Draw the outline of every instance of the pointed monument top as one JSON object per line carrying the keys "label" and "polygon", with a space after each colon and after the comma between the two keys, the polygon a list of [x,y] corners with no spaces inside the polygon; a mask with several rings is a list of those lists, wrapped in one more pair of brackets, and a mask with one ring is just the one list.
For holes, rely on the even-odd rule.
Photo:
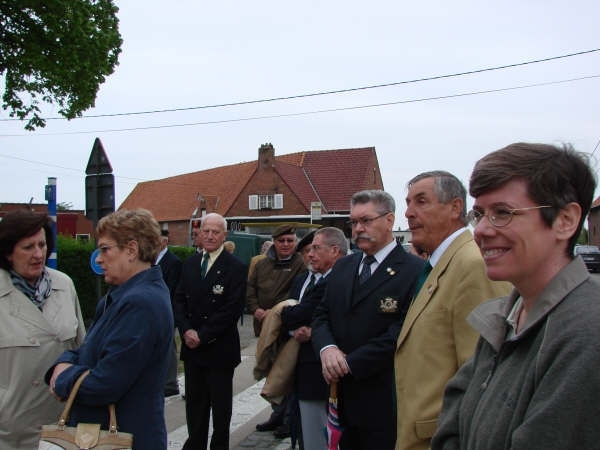
{"label": "pointed monument top", "polygon": [[99,138],[96,138],[90,156],[86,170],[86,175],[96,175],[103,174],[112,173],[113,171],[112,167],[109,161],[102,144]]}

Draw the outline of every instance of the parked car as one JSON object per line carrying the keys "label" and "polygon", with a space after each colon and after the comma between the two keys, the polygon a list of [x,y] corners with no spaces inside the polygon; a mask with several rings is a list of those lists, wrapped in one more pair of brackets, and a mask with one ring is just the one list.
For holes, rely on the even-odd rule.
{"label": "parked car", "polygon": [[600,250],[597,246],[589,245],[576,245],[574,248],[574,256],[580,255],[583,260],[589,272],[600,272]]}

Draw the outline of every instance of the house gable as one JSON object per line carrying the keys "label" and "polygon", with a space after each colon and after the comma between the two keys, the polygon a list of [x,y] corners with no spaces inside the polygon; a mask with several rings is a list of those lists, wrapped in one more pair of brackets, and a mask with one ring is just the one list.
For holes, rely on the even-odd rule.
{"label": "house gable", "polygon": [[[271,144],[264,144],[259,150],[257,169],[236,199],[227,213],[227,217],[262,217],[266,215],[306,215],[308,211],[305,205],[299,197],[297,193],[310,187],[308,182],[302,172],[302,168],[291,164],[285,163],[274,157],[274,150]],[[261,202],[265,198],[273,202]],[[282,202],[278,205],[278,200]]]}
{"label": "house gable", "polygon": [[217,212],[230,220],[231,229],[238,230],[248,219],[259,218],[263,221],[311,221],[311,202],[320,202],[323,214],[330,217],[329,221],[321,221],[322,226],[342,225],[349,211],[350,198],[355,192],[366,189],[384,189],[374,147],[333,150],[307,151],[275,156],[275,150],[271,144],[264,144],[259,148],[258,157],[255,161],[214,168],[152,181],[139,183],[119,207],[130,209],[142,207],[151,211],[162,227],[169,229],[173,244],[189,244],[189,222],[192,217],[202,217],[204,213]]}

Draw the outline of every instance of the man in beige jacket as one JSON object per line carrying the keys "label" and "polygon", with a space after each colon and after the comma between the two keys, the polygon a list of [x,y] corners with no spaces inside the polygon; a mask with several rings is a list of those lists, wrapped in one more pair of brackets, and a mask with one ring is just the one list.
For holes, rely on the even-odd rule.
{"label": "man in beige jacket", "polygon": [[397,435],[396,450],[428,449],[437,425],[437,420],[440,412],[445,384],[473,353],[478,335],[466,322],[466,316],[480,303],[490,298],[506,295],[511,288],[508,283],[490,281],[486,275],[483,260],[471,232],[466,227],[466,190],[460,181],[449,172],[435,171],[419,174],[408,183],[407,208],[405,214],[412,233],[412,243],[416,248],[428,253],[431,270],[424,280],[423,286],[417,291],[408,312],[399,336],[395,356],[395,369],[397,400]]}

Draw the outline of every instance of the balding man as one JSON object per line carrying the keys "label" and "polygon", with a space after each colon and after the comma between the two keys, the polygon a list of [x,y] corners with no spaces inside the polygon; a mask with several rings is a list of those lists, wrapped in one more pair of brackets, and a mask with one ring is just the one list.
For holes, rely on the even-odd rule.
{"label": "balding man", "polygon": [[186,417],[189,435],[182,450],[206,449],[208,445],[208,431],[210,414],[212,409],[213,429],[210,449],[229,450],[229,431],[232,412],[232,381],[235,367],[240,363],[240,341],[237,323],[245,298],[247,274],[247,266],[234,256],[226,251],[223,246],[227,232],[227,223],[220,214],[212,213],[204,216],[200,229],[203,251],[192,256],[183,263],[181,278],[175,296],[175,321],[182,338],[181,358],[184,362],[186,386]]}

